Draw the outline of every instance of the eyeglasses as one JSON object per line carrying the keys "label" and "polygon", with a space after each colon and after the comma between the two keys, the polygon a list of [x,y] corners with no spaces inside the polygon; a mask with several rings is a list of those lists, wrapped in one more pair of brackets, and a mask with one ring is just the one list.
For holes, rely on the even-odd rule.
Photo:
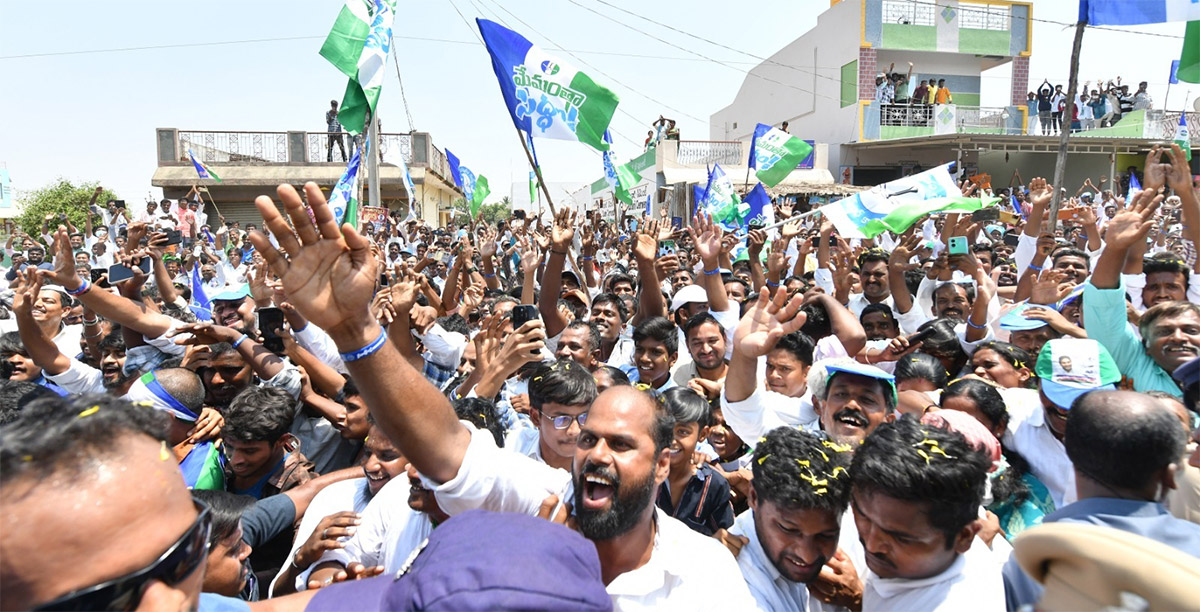
{"label": "eyeglasses", "polygon": [[38,606],[33,610],[132,610],[137,608],[147,585],[152,581],[158,580],[170,585],[179,584],[201,566],[208,554],[208,544],[211,528],[211,514],[208,506],[199,501],[193,500],[198,512],[196,520],[175,543],[170,546],[157,560],[144,568],[127,575],[70,593],[50,602]]}
{"label": "eyeglasses", "polygon": [[568,429],[572,421],[576,421],[581,429],[585,424],[588,416],[588,412],[584,412],[574,417],[567,415],[563,415],[551,417],[543,414],[542,416],[551,422],[554,428],[558,430],[563,430]]}

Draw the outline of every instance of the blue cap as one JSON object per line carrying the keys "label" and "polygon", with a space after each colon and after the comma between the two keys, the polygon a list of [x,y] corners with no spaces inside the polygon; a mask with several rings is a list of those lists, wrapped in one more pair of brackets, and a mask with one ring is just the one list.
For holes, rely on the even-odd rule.
{"label": "blue cap", "polygon": [[1025,331],[1038,329],[1047,325],[1044,321],[1026,318],[1023,313],[1031,307],[1036,308],[1038,307],[1049,308],[1049,306],[1032,305],[1026,302],[1018,305],[1014,308],[999,318],[999,328],[1011,331]]}
{"label": "blue cap", "polygon": [[612,601],[603,582],[595,545],[576,532],[546,520],[525,515],[472,510],[453,517],[437,528],[397,574],[331,585],[320,589],[307,605],[307,611],[360,610],[445,610],[464,611],[510,609],[533,610],[541,609],[612,610]]}
{"label": "blue cap", "polygon": [[848,361],[840,361],[825,365],[826,371],[826,381],[827,385],[831,382],[834,376],[839,373],[852,374],[876,379],[884,381],[892,391],[893,399],[897,398],[894,376],[875,366]]}
{"label": "blue cap", "polygon": [[242,283],[243,284],[227,286],[219,293],[210,297],[210,301],[236,301],[241,300],[251,295],[248,284]]}

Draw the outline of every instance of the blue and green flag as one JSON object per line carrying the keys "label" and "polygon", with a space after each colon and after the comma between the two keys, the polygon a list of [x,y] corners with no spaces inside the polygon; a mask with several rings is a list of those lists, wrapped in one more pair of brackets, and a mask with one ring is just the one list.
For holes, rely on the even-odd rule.
{"label": "blue and green flag", "polygon": [[602,151],[610,149],[603,137],[612,119],[619,101],[615,93],[596,83],[591,77],[539,48],[519,34],[488,20],[476,19],[479,29],[492,60],[492,65],[506,105],[517,128],[533,137],[580,141]]}
{"label": "blue and green flag", "polygon": [[774,187],[779,183],[807,157],[812,153],[813,147],[802,139],[793,136],[769,125],[758,123],[751,141],[748,165],[756,171],[755,176],[769,187]]}
{"label": "blue and green flag", "polygon": [[349,78],[338,115],[339,121],[347,132],[358,134],[364,130],[368,113],[373,117],[384,80],[386,64],[392,42],[392,28],[397,0],[347,0],[320,50],[320,54]]}

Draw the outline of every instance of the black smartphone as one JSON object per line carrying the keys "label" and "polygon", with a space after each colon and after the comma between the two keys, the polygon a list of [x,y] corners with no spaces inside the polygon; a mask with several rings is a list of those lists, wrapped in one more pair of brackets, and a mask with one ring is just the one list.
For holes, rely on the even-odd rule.
{"label": "black smartphone", "polygon": [[539,318],[538,308],[534,305],[517,305],[512,310],[511,314],[514,331],[530,320],[534,320]]}
{"label": "black smartphone", "polygon": [[104,276],[107,271],[101,268],[99,269],[94,269],[90,270],[90,276],[92,283],[96,285],[96,287],[104,289],[108,288],[110,286]]}
{"label": "black smartphone", "polygon": [[998,220],[1000,215],[1000,210],[995,207],[985,207],[971,213],[972,222],[978,223],[985,222],[990,222]]}
{"label": "black smartphone", "polygon": [[167,236],[167,240],[165,245],[175,245],[182,244],[183,240],[182,236],[181,231],[177,230],[166,230],[165,233]]}
{"label": "black smartphone", "polygon": [[[111,284],[119,283],[132,278],[134,274],[132,269],[122,264],[113,264],[108,271],[108,282]],[[151,262],[149,257],[143,257],[138,266],[144,274],[150,274]]]}
{"label": "black smartphone", "polygon": [[923,341],[934,333],[934,329],[932,326],[916,333],[908,338],[909,346],[914,346]]}
{"label": "black smartphone", "polygon": [[273,353],[282,353],[284,349],[282,337],[276,332],[284,326],[284,315],[282,309],[275,307],[266,307],[258,309],[257,313],[258,329],[263,340],[263,346]]}
{"label": "black smartphone", "polygon": [[[832,246],[836,246],[837,242],[835,237],[831,235],[828,237],[827,244],[832,247]],[[812,247],[819,247],[819,236],[814,236],[811,240]]]}
{"label": "black smartphone", "polygon": [[1004,244],[1015,247],[1018,246],[1019,242],[1020,234],[1016,233],[1009,233],[1004,236],[1003,240]]}
{"label": "black smartphone", "polygon": [[115,208],[123,209],[126,208],[126,202],[123,200],[115,200],[114,203]]}

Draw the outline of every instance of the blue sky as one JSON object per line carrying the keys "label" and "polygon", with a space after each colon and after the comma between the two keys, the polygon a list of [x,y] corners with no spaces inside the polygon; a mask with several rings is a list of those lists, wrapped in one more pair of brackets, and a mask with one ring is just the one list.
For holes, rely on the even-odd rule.
{"label": "blue sky", "polygon": [[[159,127],[210,130],[321,131],[329,99],[341,99],[346,79],[316,53],[343,2],[330,0],[168,2],[140,0],[47,3],[0,0],[0,67],[7,87],[0,104],[4,125],[0,154],[18,192],[38,187],[60,175],[77,181],[98,180],[131,201],[146,197],[155,165],[154,128]],[[755,2],[591,0],[439,0],[432,2],[401,2],[395,29],[395,49],[413,122],[496,186],[493,200],[508,194],[507,184],[527,176],[526,160],[503,106],[485,51],[456,9],[469,21],[479,15],[512,27],[545,48],[567,48],[560,56],[618,92],[622,100],[614,124],[618,161],[639,153],[649,124],[661,114],[677,119],[684,138],[708,139],[708,115],[730,103],[755,59],[710,45],[600,3],[605,3],[764,58],[811,28],[828,0],[759,0]],[[1161,106],[1171,60],[1178,57],[1183,40],[1124,31],[1090,30],[1084,39],[1082,79],[1123,77],[1127,83],[1148,80],[1157,106]],[[547,181],[591,181],[601,176],[600,156],[583,145],[540,140],[537,148]],[[1052,23],[1036,22],[1030,80],[1066,82],[1072,30]],[[378,110],[386,132],[409,130],[394,69],[391,65]],[[1074,19],[1076,3],[1070,0],[1035,1],[1034,18],[1066,22]],[[1007,68],[985,73],[983,104],[1002,104],[1007,97]],[[20,57],[35,54],[285,38],[268,42]],[[1182,37],[1183,23],[1125,29]],[[1169,103],[1175,110],[1185,105],[1186,84],[1173,86]],[[732,64],[733,69],[700,59],[686,49]],[[666,40],[668,45],[622,26],[622,22]]]}

